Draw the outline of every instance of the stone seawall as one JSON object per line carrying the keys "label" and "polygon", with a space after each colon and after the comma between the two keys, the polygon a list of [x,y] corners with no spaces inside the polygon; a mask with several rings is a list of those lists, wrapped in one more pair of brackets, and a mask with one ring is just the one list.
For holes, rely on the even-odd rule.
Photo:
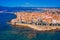
{"label": "stone seawall", "polygon": [[[16,23],[15,26],[22,27],[20,26],[24,27],[28,27],[38,31],[45,31],[56,30],[60,30],[60,26],[41,26],[30,24],[26,24],[20,23]],[[14,25],[13,23],[12,25]]]}

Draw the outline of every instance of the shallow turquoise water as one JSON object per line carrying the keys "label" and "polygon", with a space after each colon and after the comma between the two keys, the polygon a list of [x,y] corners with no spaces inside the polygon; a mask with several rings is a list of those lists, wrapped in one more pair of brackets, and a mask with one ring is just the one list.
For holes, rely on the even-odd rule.
{"label": "shallow turquoise water", "polygon": [[1,14],[0,15],[0,40],[60,40],[60,32],[59,31],[57,32],[39,32],[29,28],[22,28],[24,27],[19,28],[15,28],[12,26],[6,23],[6,22],[11,20],[12,19],[16,17],[14,14],[11,14],[3,13]]}

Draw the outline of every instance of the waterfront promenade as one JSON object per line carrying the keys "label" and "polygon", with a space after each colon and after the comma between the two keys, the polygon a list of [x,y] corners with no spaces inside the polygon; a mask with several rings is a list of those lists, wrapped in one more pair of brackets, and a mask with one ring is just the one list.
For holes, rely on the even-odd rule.
{"label": "waterfront promenade", "polygon": [[60,30],[60,26],[41,26],[32,24],[28,24],[18,23],[14,24],[16,25],[12,24],[12,25],[16,27],[17,26],[18,27],[22,27],[27,28],[25,27],[31,28],[38,31],[51,31],[56,30]]}

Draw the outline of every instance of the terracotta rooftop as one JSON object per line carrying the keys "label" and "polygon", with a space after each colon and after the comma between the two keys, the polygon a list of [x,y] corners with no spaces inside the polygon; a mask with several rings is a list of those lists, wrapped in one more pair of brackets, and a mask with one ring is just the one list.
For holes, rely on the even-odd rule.
{"label": "terracotta rooftop", "polygon": [[51,23],[53,19],[59,21],[60,21],[60,16],[58,16],[52,13],[53,14],[51,14],[47,12],[43,13],[37,12],[28,13],[30,12],[20,12],[16,13],[18,19],[21,20],[21,19],[29,22],[30,21],[31,23],[32,19],[35,21],[39,20],[38,19],[38,18],[42,18],[43,20],[44,21],[50,23]]}

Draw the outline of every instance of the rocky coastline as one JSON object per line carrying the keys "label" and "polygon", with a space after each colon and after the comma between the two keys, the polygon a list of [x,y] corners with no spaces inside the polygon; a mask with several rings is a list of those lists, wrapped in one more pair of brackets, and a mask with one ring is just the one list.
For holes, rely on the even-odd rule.
{"label": "rocky coastline", "polygon": [[[54,19],[50,17],[47,17],[48,19],[47,19],[46,21],[45,20],[42,21],[49,22],[43,26],[40,25],[38,25],[39,23],[42,23],[40,22],[41,20],[39,21],[39,23],[36,22],[37,20],[34,20],[34,18],[31,18],[31,15],[30,14],[32,14],[32,13],[28,13],[28,12],[19,12],[14,14],[17,16],[16,19],[12,19],[10,23],[11,25],[15,25],[15,26],[24,26],[24,27],[28,27],[38,31],[50,31],[50,30],[60,30],[60,26],[56,26],[57,24],[55,26],[50,26],[49,23],[51,23],[52,22],[51,19]],[[38,14],[36,15],[39,20],[39,16],[40,16],[40,18],[42,17],[41,14],[39,15],[38,11],[37,13],[35,12],[34,13]],[[54,22],[54,25],[55,23],[59,23],[60,22],[60,19],[59,19],[60,18],[60,15],[59,18],[58,18],[59,20],[58,20],[59,22],[56,21]],[[27,15],[30,16],[30,17],[27,17],[27,19],[26,19],[26,13],[28,13]],[[33,19],[33,21],[35,21],[35,24],[33,22],[31,22],[31,19]],[[36,16],[33,14],[33,17]],[[30,20],[26,20],[30,18]],[[35,24],[37,24],[36,26]],[[23,16],[23,17],[20,17]],[[49,20],[47,21],[47,20]],[[24,15],[23,15],[24,14]],[[44,15],[44,14],[43,14]],[[49,14],[48,14],[49,15]],[[35,17],[36,18],[36,17]]]}

